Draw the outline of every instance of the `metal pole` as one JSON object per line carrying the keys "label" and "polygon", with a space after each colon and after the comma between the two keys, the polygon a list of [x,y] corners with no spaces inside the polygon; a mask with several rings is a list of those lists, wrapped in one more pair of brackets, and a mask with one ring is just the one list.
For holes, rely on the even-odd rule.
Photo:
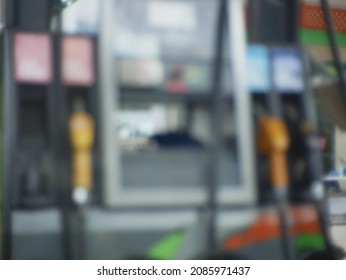
{"label": "metal pole", "polygon": [[246,69],[247,62],[246,53],[247,48],[245,23],[244,16],[244,0],[228,0],[227,14],[228,24],[228,38],[230,50],[230,61],[233,86],[233,90],[235,106],[235,113],[238,136],[238,147],[239,157],[241,160],[240,165],[242,185],[249,189],[251,198],[249,202],[251,203],[255,203],[257,196],[256,191],[255,154],[254,128],[253,127],[251,97],[248,88]]}
{"label": "metal pole", "polygon": [[13,108],[14,99],[12,83],[13,75],[12,63],[11,59],[12,55],[12,34],[11,29],[14,24],[14,19],[15,1],[7,1],[5,6],[6,20],[6,26],[3,33],[3,64],[4,70],[2,74],[3,86],[3,99],[2,104],[3,108],[2,125],[3,131],[2,154],[3,158],[2,163],[2,179],[2,202],[1,206],[2,214],[2,223],[1,223],[3,234],[2,239],[1,254],[4,259],[10,260],[12,257],[12,222],[11,199],[11,188],[10,188],[12,180],[11,171],[12,170],[11,166],[13,162],[14,143],[13,138],[15,132],[14,119],[15,114]]}
{"label": "metal pole", "polygon": [[11,188],[10,188],[12,180],[11,172],[11,168],[13,161],[13,153],[14,149],[13,144],[13,136],[14,132],[13,121],[13,100],[11,80],[12,80],[11,53],[12,55],[11,41],[12,37],[10,31],[6,30],[4,36],[4,64],[5,69],[3,77],[4,84],[3,107],[3,148],[2,146],[3,154],[3,176],[2,209],[3,223],[2,221],[3,230],[2,251],[4,259],[10,260],[12,257],[12,222],[11,199]]}
{"label": "metal pole", "polygon": [[[64,258],[68,260],[73,259],[72,247],[71,224],[70,217],[71,213],[70,192],[70,181],[65,177],[66,167],[66,155],[67,151],[64,146],[67,142],[60,142],[57,146],[57,153],[56,155],[59,169],[58,171],[61,176],[59,179],[59,201],[61,210],[62,237]],[[61,120],[67,120],[67,111],[65,99],[63,95],[64,88],[61,82],[61,69],[60,62],[62,58],[60,46],[62,37],[63,29],[62,31],[63,22],[62,13],[58,13],[56,16],[56,30],[54,30],[55,34],[53,34],[54,45],[57,46],[54,50],[54,56],[55,84],[57,95],[55,100],[60,108],[59,120],[55,123],[60,126]],[[64,129],[64,135],[67,139],[68,135]],[[65,127],[68,124],[64,123]]]}
{"label": "metal pole", "polygon": [[224,44],[225,26],[227,14],[227,0],[220,0],[218,19],[216,30],[216,38],[214,62],[212,81],[212,112],[211,117],[213,140],[211,147],[210,167],[208,197],[208,203],[207,207],[208,215],[208,244],[209,252],[215,252],[217,249],[217,239],[216,235],[217,219],[217,196],[219,184],[218,173],[220,166],[220,160],[222,145],[221,135],[223,110],[222,97],[222,84],[223,62]]}
{"label": "metal pole", "polygon": [[113,0],[102,0],[100,12],[100,26],[98,55],[99,59],[100,87],[100,92],[101,100],[100,104],[101,120],[101,129],[102,133],[101,144],[101,149],[103,172],[103,187],[108,190],[103,192],[103,201],[107,204],[112,204],[112,198],[117,195],[121,180],[120,159],[120,153],[117,136],[115,129],[114,121],[112,118],[116,111],[119,96],[116,78],[116,72],[114,64],[115,58],[113,44],[113,40],[115,32],[114,27],[114,17],[115,9]]}

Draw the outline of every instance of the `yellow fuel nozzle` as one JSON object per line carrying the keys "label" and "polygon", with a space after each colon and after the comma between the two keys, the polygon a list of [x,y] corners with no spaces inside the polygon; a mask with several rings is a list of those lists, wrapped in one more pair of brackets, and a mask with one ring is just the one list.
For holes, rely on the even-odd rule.
{"label": "yellow fuel nozzle", "polygon": [[72,177],[73,191],[73,199],[76,204],[85,204],[88,200],[89,193],[92,187],[93,178],[92,163],[92,148],[94,140],[94,122],[92,116],[85,111],[83,106],[77,103],[75,110],[70,117],[69,124],[69,131],[71,144],[73,153],[72,157],[73,165],[72,169],[73,173]]}
{"label": "yellow fuel nozzle", "polygon": [[284,188],[288,186],[288,179],[287,160],[286,156],[289,145],[289,138],[287,130],[285,124],[281,120],[271,117],[265,116],[267,117],[262,117],[259,121],[259,128],[258,147],[260,151],[265,154],[269,157],[270,167],[270,171],[271,183],[274,188]]}

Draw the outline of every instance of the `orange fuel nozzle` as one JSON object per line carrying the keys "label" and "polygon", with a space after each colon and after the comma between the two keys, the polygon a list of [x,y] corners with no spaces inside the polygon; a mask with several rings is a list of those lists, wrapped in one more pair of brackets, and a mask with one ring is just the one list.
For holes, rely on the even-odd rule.
{"label": "orange fuel nozzle", "polygon": [[92,116],[85,111],[83,107],[78,107],[72,114],[69,121],[69,128],[70,140],[72,148],[73,174],[72,179],[73,189],[73,199],[78,204],[83,204],[87,202],[90,191],[92,187],[93,178],[92,157],[92,148],[94,140],[94,122]]}
{"label": "orange fuel nozzle", "polygon": [[271,117],[265,116],[267,117],[263,117],[259,120],[259,124],[258,145],[259,151],[265,154],[269,157],[270,167],[270,171],[271,183],[274,188],[283,188],[288,186],[287,151],[289,147],[289,138],[286,126],[281,120]]}

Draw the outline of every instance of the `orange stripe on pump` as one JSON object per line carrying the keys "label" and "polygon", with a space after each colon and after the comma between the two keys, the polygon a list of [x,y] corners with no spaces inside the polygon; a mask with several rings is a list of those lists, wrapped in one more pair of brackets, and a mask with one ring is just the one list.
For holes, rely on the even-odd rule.
{"label": "orange stripe on pump", "polygon": [[[280,222],[277,213],[272,212],[261,215],[246,231],[233,235],[226,239],[223,244],[223,248],[227,250],[233,250],[253,244],[280,238],[281,234]],[[317,214],[314,208],[307,206],[298,206],[289,210],[288,216],[291,223],[289,231],[291,235],[306,234],[315,234],[321,232],[320,226]]]}

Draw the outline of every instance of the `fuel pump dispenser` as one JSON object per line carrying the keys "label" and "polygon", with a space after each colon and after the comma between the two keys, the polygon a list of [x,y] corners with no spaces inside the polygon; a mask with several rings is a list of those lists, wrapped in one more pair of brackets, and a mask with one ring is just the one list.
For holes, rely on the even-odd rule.
{"label": "fuel pump dispenser", "polygon": [[[4,221],[3,226],[4,230],[3,255],[4,259],[21,258],[20,253],[16,248],[16,242],[27,233],[22,233],[15,235],[12,230],[17,220],[21,218],[25,211],[36,224],[39,213],[52,216],[50,226],[55,226],[58,201],[57,171],[56,150],[58,144],[58,131],[54,129],[57,125],[58,108],[56,106],[54,63],[54,47],[52,41],[52,36],[49,32],[50,12],[54,2],[41,0],[37,1],[22,1],[7,1],[7,21],[4,31],[4,104],[4,147],[3,175]],[[47,239],[59,246],[61,240],[52,235]],[[37,248],[36,258],[42,258],[45,254],[41,248]],[[58,257],[61,249],[51,248]],[[28,6],[31,12],[27,14]],[[37,246],[34,241],[31,246]]]}
{"label": "fuel pump dispenser", "polygon": [[89,207],[92,203],[97,203],[98,195],[100,188],[99,143],[98,138],[98,97],[97,90],[96,61],[95,38],[83,35],[61,35],[59,43],[60,48],[59,52],[61,64],[60,67],[60,105],[64,109],[61,117],[62,137],[65,141],[62,147],[62,156],[65,163],[63,167],[64,178],[62,181],[64,185],[66,201],[63,206],[64,210],[65,229],[64,230],[69,248],[65,248],[69,259],[87,259],[87,222]]}
{"label": "fuel pump dispenser", "polygon": [[[51,18],[59,14],[68,2],[41,0],[16,0],[7,2],[7,20],[4,32],[4,110],[4,151],[3,172],[4,176],[3,187],[3,243],[2,250],[4,259],[45,259],[50,258],[61,259],[72,258],[70,250],[70,217],[73,213],[72,202],[76,205],[86,205],[91,199],[92,187],[99,178],[98,165],[93,163],[97,157],[98,143],[96,132],[98,105],[95,53],[95,38],[84,36],[66,36],[58,31],[51,32]],[[34,234],[28,233],[23,224],[23,218],[34,227],[45,224],[45,230]],[[19,248],[17,243],[29,238],[33,241],[23,243],[26,248]]]}
{"label": "fuel pump dispenser", "polygon": [[[246,252],[248,256],[255,258],[264,257],[264,247],[272,246],[276,252],[280,251],[278,244],[275,240],[281,239],[283,256],[266,255],[268,259],[277,258],[294,259],[319,257],[331,259],[335,258],[334,249],[331,243],[326,215],[326,210],[323,206],[323,191],[318,183],[321,175],[319,151],[316,129],[316,116],[313,108],[314,103],[306,77],[306,59],[304,51],[296,47],[287,45],[267,48],[270,68],[270,91],[254,92],[252,98],[256,124],[259,189],[259,207],[266,209],[246,230],[238,235],[232,235],[224,240],[224,248],[234,252],[242,253]],[[276,214],[272,207],[276,205],[278,210]]]}
{"label": "fuel pump dispenser", "polygon": [[61,63],[60,72],[61,82],[60,86],[61,96],[60,100],[62,108],[64,108],[61,120],[61,125],[65,128],[63,136],[65,145],[63,148],[64,160],[66,163],[64,171],[70,178],[63,183],[69,186],[68,191],[72,194],[70,197],[74,205],[85,205],[92,201],[92,198],[97,200],[97,190],[91,187],[99,185],[100,179],[98,161],[99,156],[98,151],[98,111],[97,77],[95,69],[96,65],[95,52],[95,38],[78,35],[69,36],[63,35],[60,42],[60,51]]}
{"label": "fuel pump dispenser", "polygon": [[[321,251],[325,250],[327,258],[335,258],[328,231],[328,223],[326,219],[326,210],[323,206],[323,191],[320,182],[322,173],[320,151],[318,145],[317,120],[311,86],[308,77],[309,70],[308,55],[298,44],[299,1],[281,0],[274,4],[270,1],[249,1],[249,40],[255,44],[262,44],[262,55],[258,54],[259,45],[251,48],[257,49],[257,59],[260,55],[262,62],[262,69],[268,70],[257,73],[257,77],[262,77],[262,81],[267,81],[267,87],[255,87],[251,89],[253,96],[253,105],[255,118],[259,124],[256,134],[263,134],[260,128],[262,115],[266,114],[276,117],[286,128],[288,140],[290,144],[286,152],[288,183],[288,190],[286,215],[291,221],[287,231],[291,237],[296,236],[296,249],[301,240],[301,236],[308,233],[310,240],[321,239],[320,245],[311,246]],[[275,192],[269,188],[272,168],[266,158],[258,154],[259,205],[271,205],[275,199]],[[267,29],[268,25],[272,25],[275,21],[275,29]],[[263,78],[269,70],[269,78]],[[254,67],[248,69],[259,69],[258,64]],[[298,251],[292,253],[298,258]],[[268,16],[275,11],[276,16]],[[255,226],[255,221],[253,228],[260,228]]]}

